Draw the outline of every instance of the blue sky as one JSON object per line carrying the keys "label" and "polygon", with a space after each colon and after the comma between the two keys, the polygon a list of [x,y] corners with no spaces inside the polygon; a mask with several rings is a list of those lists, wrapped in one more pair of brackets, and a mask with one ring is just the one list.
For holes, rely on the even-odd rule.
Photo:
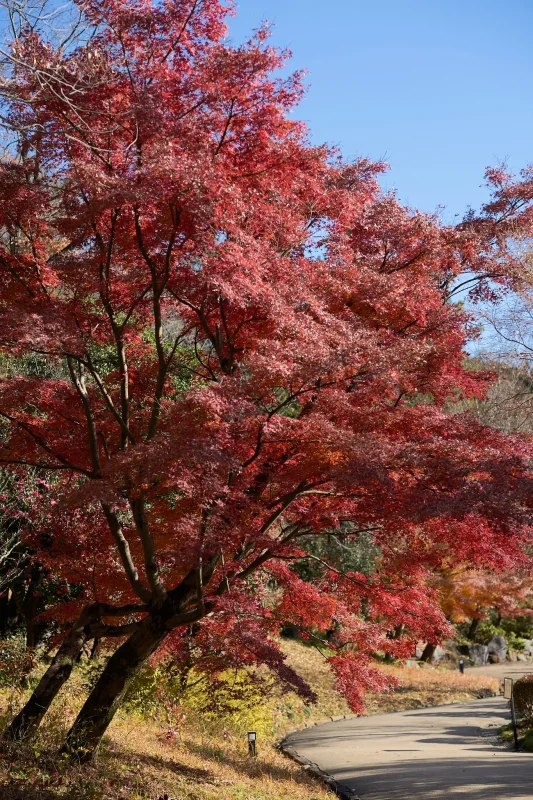
{"label": "blue sky", "polygon": [[293,51],[293,68],[307,67],[309,91],[297,114],[309,124],[313,141],[338,144],[347,158],[359,155],[388,161],[392,168],[383,183],[387,188],[395,186],[402,201],[430,212],[445,205],[444,220],[450,221],[470,205],[478,206],[487,195],[482,187],[484,167],[505,159],[515,171],[533,160],[533,0],[448,0],[328,0],[240,0],[237,16],[230,24],[231,39],[237,44],[265,19],[275,24],[272,42]]}

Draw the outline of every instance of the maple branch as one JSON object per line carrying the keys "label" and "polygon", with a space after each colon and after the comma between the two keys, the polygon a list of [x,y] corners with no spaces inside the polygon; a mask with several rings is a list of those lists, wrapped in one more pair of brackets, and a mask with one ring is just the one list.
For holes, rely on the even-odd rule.
{"label": "maple branch", "polygon": [[182,213],[178,208],[173,214],[173,224],[166,250],[162,280],[158,283],[157,268],[145,245],[140,220],[138,208],[134,208],[134,215],[136,238],[139,249],[149,269],[151,275],[154,323],[154,332],[158,362],[159,366],[156,381],[156,386],[152,402],[151,414],[147,434],[147,439],[151,439],[156,434],[160,415],[162,398],[169,368],[177,346],[177,341],[169,356],[166,355],[163,340],[163,329],[162,320],[161,297],[169,279],[172,254]]}
{"label": "maple branch", "polygon": [[446,292],[444,297],[446,302],[450,300],[452,297],[463,289],[469,284],[479,282],[483,280],[504,277],[503,273],[493,272],[495,273],[487,273],[479,275],[476,275],[471,278],[464,281],[454,287],[450,292]]}
{"label": "maple branch", "polygon": [[[210,326],[204,309],[205,303],[198,309],[194,308],[199,318],[203,330],[217,356],[220,367],[223,373],[227,375],[231,373],[231,365],[224,360],[222,355],[223,349],[221,330],[218,325],[215,333]],[[204,365],[213,376],[216,381],[216,378],[210,367]]]}
{"label": "maple branch", "polygon": [[[262,565],[272,558],[281,558],[277,551],[281,547],[289,542],[291,539],[296,538],[297,532],[301,530],[303,524],[301,521],[289,526],[290,532],[274,542],[275,546],[264,549],[247,567],[239,572],[231,574],[236,579],[243,580],[256,571]],[[249,547],[244,549],[240,559],[249,556],[253,548]],[[306,535],[307,533],[309,529],[306,529]],[[219,587],[221,590],[222,584]]]}
{"label": "maple branch", "polygon": [[121,421],[122,433],[120,445],[122,450],[127,447],[128,437],[131,441],[131,433],[129,430],[130,406],[129,387],[129,373],[125,347],[122,332],[114,331],[117,351],[119,362],[120,386],[121,390]]}
{"label": "maple branch", "polygon": [[[78,133],[80,138],[71,134],[66,130],[62,131],[63,135],[68,139],[88,148],[104,165],[107,170],[111,170],[111,162],[100,153],[105,152],[104,148],[99,147],[90,141],[90,140],[81,127],[71,120],[67,114],[60,109],[58,113],[67,123],[70,127]],[[53,88],[49,87],[53,93],[57,96],[61,103],[65,100],[53,90]],[[74,110],[72,106],[70,110]]]}
{"label": "maple branch", "polygon": [[310,392],[314,392],[337,385],[344,382],[353,380],[359,375],[357,374],[353,376],[325,382],[319,379],[314,382],[312,386],[305,387],[305,385],[300,389],[289,393],[286,398],[275,407],[269,411],[267,411],[267,419],[269,420],[288,404],[294,400]]}
{"label": "maple branch", "polygon": [[[54,452],[44,441],[39,435],[32,431],[30,426],[22,421],[4,411],[0,410],[0,416],[18,425],[23,430],[46,452],[54,458],[58,460],[62,467],[58,467],[46,466],[47,469],[67,469],[77,473],[82,474],[88,477],[93,477],[93,473],[81,467],[77,467],[62,456]],[[5,461],[2,463],[17,463],[15,462]]]}
{"label": "maple branch", "polygon": [[180,303],[184,305],[188,308],[192,310],[199,315],[201,310],[190,301],[183,297],[180,297],[171,286],[168,286],[167,289],[170,294]]}
{"label": "maple branch", "polygon": [[74,468],[70,464],[66,465],[56,465],[39,462],[32,462],[27,460],[17,459],[10,459],[0,458],[0,464],[13,465],[17,465],[33,467],[39,469],[56,471],[71,470]]}
{"label": "maple branch", "polygon": [[[214,593],[216,595],[222,595],[227,589],[229,577],[240,579],[244,579],[254,572],[260,566],[266,561],[273,556],[274,552],[271,547],[261,553],[252,561],[250,565],[240,572],[232,572],[224,577],[222,581],[218,586]],[[262,525],[259,531],[261,535],[265,535],[294,500],[300,495],[307,485],[304,480],[294,489],[276,502],[281,503],[280,507],[273,512]],[[285,544],[292,537],[292,533],[286,537],[276,542],[277,545]],[[250,547],[244,547],[240,557],[240,559],[250,554]]]}
{"label": "maple branch", "polygon": [[204,613],[205,613],[204,590],[203,561],[202,556],[200,556],[199,561],[199,565],[196,571],[197,575],[197,586],[196,590],[198,611]]}
{"label": "maple branch", "polygon": [[[87,354],[87,365],[90,372],[102,394],[108,406],[121,428],[123,432],[134,445],[137,443],[136,440],[124,418],[116,407],[99,374],[93,364],[90,354]],[[127,409],[124,408],[124,401],[127,403],[129,399],[126,392],[123,396],[123,415],[126,410],[126,417],[128,417]]]}
{"label": "maple branch", "polygon": [[[93,217],[91,224],[104,259],[100,266],[100,275],[102,283],[105,287],[105,294],[100,290],[100,298],[108,316],[115,341],[115,347],[119,363],[121,406],[121,413],[117,418],[121,428],[120,449],[125,449],[129,441],[135,442],[129,429],[130,406],[129,387],[129,374],[123,335],[127,323],[135,307],[149,289],[145,290],[135,301],[122,323],[118,325],[109,297],[109,286],[111,263],[116,225],[120,210],[113,209],[111,216],[111,227],[108,242],[106,247],[102,236],[98,229],[96,222]],[[90,208],[89,199],[85,201]],[[110,406],[114,414],[114,407]],[[110,398],[105,400],[109,403]]]}
{"label": "maple branch", "polygon": [[384,248],[384,254],[382,262],[379,269],[379,272],[383,272],[389,255],[389,251],[387,245],[387,243],[385,243]]}
{"label": "maple branch", "polygon": [[264,423],[260,423],[258,433],[256,445],[253,454],[241,465],[241,469],[244,470],[249,466],[256,460],[260,453],[262,448],[263,441]]}
{"label": "maple branch", "polygon": [[128,499],[128,500],[142,545],[145,562],[145,571],[148,582],[152,591],[153,599],[158,605],[162,605],[168,595],[161,578],[152,535],[146,513],[146,503],[144,498]]}
{"label": "maple branch", "polygon": [[[201,307],[196,306],[184,297],[180,297],[169,285],[167,289],[171,295],[180,303],[195,312],[201,322],[201,327],[215,352],[219,355],[219,343],[217,343],[217,337],[210,327],[207,321],[204,310],[204,302]],[[218,378],[209,364],[209,361],[211,353],[208,354],[208,364],[203,361],[198,350],[198,328],[195,333],[194,343],[195,355],[197,360],[208,373],[211,380],[218,383]],[[224,373],[225,369],[219,356],[219,363]],[[205,378],[208,376],[201,376]]]}
{"label": "maple branch", "polygon": [[[325,531],[312,531],[312,536],[326,536],[330,537],[333,536],[340,541],[341,538],[346,539],[362,533],[370,533],[383,530],[381,526],[373,527],[365,528],[343,532],[337,530],[333,532],[329,529]],[[298,532],[290,538],[299,538],[310,534],[309,530],[302,532]]]}
{"label": "maple branch", "polygon": [[36,296],[35,290],[31,289],[19,274],[16,269],[14,269],[4,255],[0,252],[0,261],[11,275],[17,280],[33,300]]}
{"label": "maple branch", "polygon": [[99,474],[101,470],[101,466],[98,443],[98,436],[90,399],[87,392],[81,364],[79,362],[79,375],[76,375],[72,357],[67,356],[67,363],[72,382],[80,397],[86,418],[92,464],[95,475]]}
{"label": "maple branch", "polygon": [[173,228],[169,240],[166,252],[163,279],[161,284],[158,288],[155,272],[152,274],[153,284],[154,314],[154,323],[157,353],[159,365],[147,437],[149,439],[153,438],[157,430],[161,408],[161,402],[168,372],[177,348],[179,337],[177,337],[169,355],[166,355],[163,342],[162,315],[160,298],[169,278],[172,254],[182,211],[177,210],[173,222]]}
{"label": "maple branch", "polygon": [[123,625],[116,626],[103,623],[96,623],[90,627],[90,632],[93,638],[116,637],[120,637],[132,634],[140,627],[142,621],[134,621],[136,622],[127,623]]}
{"label": "maple branch", "polygon": [[179,626],[196,622],[205,617],[210,616],[215,606],[214,601],[205,603],[204,609],[195,609],[177,614],[173,616],[167,621],[166,625],[169,630],[171,630]]}
{"label": "maple branch", "polygon": [[[331,535],[330,530],[326,533],[322,534],[315,532],[308,526],[304,526],[303,521],[298,521],[287,526],[283,531],[283,536],[275,542],[276,547],[270,547],[264,550],[245,569],[238,573],[233,573],[232,577],[239,579],[244,579],[254,572],[267,561],[273,558],[284,560],[286,559],[276,551],[293,539],[300,538],[311,535]],[[381,528],[366,528],[355,531],[351,531],[345,535],[354,535],[365,532],[372,532]],[[219,586],[215,594],[222,594],[224,590],[224,581]],[[250,548],[244,548],[241,558],[250,554]],[[304,494],[307,492],[302,492],[299,494]]]}
{"label": "maple branch", "polygon": [[[176,38],[172,42],[169,48],[161,60],[161,63],[164,63],[169,57],[175,49],[179,43],[183,34],[192,18],[199,4],[199,0],[194,0],[191,9],[184,22]],[[148,79],[147,86],[151,83],[152,79]]]}
{"label": "maple branch", "polygon": [[151,283],[142,291],[134,301],[131,306],[128,310],[120,326],[121,330],[124,330],[132,315],[135,310],[144,297],[148,294],[151,289]]}
{"label": "maple branch", "polygon": [[411,258],[399,265],[390,269],[385,273],[389,275],[407,268],[413,264],[422,257],[429,251],[427,250],[423,250]]}
{"label": "maple branch", "polygon": [[210,99],[210,95],[208,94],[203,97],[195,104],[184,111],[177,115],[176,119],[179,121],[187,116],[192,113],[203,105]]}
{"label": "maple branch", "polygon": [[[328,569],[334,572],[342,578],[369,591],[372,587],[372,584],[359,580],[340,570],[321,558],[312,554],[307,554],[299,557],[301,559],[309,559],[315,561]],[[279,558],[283,559],[285,557],[281,556]]]}
{"label": "maple branch", "polygon": [[207,371],[209,376],[214,382],[218,382],[218,379],[216,375],[209,365],[210,353],[206,355],[208,360],[206,364],[202,359],[198,350],[198,331],[196,329],[194,339],[194,346],[195,356],[200,365]]}
{"label": "maple branch", "polygon": [[233,117],[233,111],[235,103],[236,98],[232,98],[230,105],[230,109],[226,121],[224,129],[219,142],[214,152],[213,159],[218,155],[224,143],[228,133],[230,124]]}
{"label": "maple branch", "polygon": [[[180,584],[169,592],[168,597],[169,601],[180,610],[166,623],[170,630],[178,625],[194,622],[208,615],[214,607],[213,600],[205,602],[198,594],[198,568],[193,568],[187,574]],[[220,554],[211,558],[208,563],[202,566],[202,583],[204,587],[209,583],[220,560]],[[194,600],[196,608],[186,611],[182,610]]]}
{"label": "maple branch", "polygon": [[149,605],[143,604],[132,603],[121,606],[115,606],[105,603],[99,603],[97,604],[99,612],[103,616],[125,616],[133,613],[148,612],[149,610]]}
{"label": "maple branch", "polygon": [[303,493],[310,486],[305,479],[300,482],[296,488],[284,495],[269,503],[269,508],[279,504],[279,508],[273,512],[260,529],[260,534],[265,534],[295,499]]}
{"label": "maple branch", "polygon": [[125,571],[131,586],[137,596],[146,603],[150,603],[152,599],[152,595],[140,579],[132,557],[128,541],[124,535],[122,523],[115,512],[108,503],[102,503],[102,508],[106,517],[110,531],[115,542]]}

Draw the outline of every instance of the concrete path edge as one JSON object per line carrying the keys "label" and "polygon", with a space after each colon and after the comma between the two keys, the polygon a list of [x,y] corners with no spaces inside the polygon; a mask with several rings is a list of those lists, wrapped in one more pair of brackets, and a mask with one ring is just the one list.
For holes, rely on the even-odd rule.
{"label": "concrete path edge", "polygon": [[307,771],[311,773],[321,780],[343,800],[361,800],[359,796],[354,791],[344,784],[337,781],[331,776],[321,770],[318,765],[303,757],[292,747],[287,742],[287,737],[278,743],[277,747],[281,752],[292,760],[299,764]]}

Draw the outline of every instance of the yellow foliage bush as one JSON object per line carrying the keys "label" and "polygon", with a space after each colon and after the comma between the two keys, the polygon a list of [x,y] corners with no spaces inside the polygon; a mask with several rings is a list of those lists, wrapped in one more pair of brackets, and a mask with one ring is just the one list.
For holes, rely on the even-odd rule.
{"label": "yellow foliage bush", "polygon": [[213,736],[217,735],[243,737],[249,729],[265,735],[271,734],[274,699],[272,695],[274,682],[269,678],[253,676],[246,670],[227,670],[214,676],[191,669],[185,676],[171,663],[156,666],[146,665],[132,682],[125,700],[124,708],[128,713],[151,717],[163,721],[177,734],[184,723],[192,724],[195,728]]}

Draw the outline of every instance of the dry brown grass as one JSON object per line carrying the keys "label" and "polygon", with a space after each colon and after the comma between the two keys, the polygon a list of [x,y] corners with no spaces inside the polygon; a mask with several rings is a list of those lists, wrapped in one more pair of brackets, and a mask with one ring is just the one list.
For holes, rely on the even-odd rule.
{"label": "dry brown grass", "polygon": [[304,702],[294,694],[283,695],[277,703],[274,710],[274,726],[276,734],[281,738],[292,730],[315,724],[319,722],[352,715],[344,697],[337,691],[333,676],[322,655],[315,649],[290,640],[283,640],[281,644],[283,650],[287,657],[287,661],[309,684],[317,694],[318,702],[316,706],[306,706]]}
{"label": "dry brown grass", "polygon": [[[283,646],[290,664],[306,678],[318,694],[318,706],[307,707],[301,699],[289,693],[269,700],[273,722],[271,736],[262,735],[258,743],[259,757],[251,760],[247,754],[245,736],[236,735],[222,725],[217,731],[203,729],[189,720],[183,725],[177,738],[169,740],[161,724],[123,713],[116,716],[95,763],[66,769],[57,754],[61,742],[84,697],[83,683],[75,677],[56,700],[37,739],[28,745],[0,753],[0,797],[4,800],[157,800],[167,793],[169,800],[332,800],[333,795],[311,776],[280,754],[273,744],[290,731],[351,713],[344,699],[336,690],[333,678],[323,658],[315,649],[285,640]],[[392,694],[368,697],[368,714],[461,701],[497,692],[500,684],[494,678],[433,669],[406,669],[390,666],[378,666],[399,679],[400,685]],[[12,695],[5,690],[0,696],[0,713],[4,712]]]}
{"label": "dry brown grass", "polygon": [[493,677],[466,673],[462,675],[458,672],[442,668],[409,668],[385,665],[380,665],[378,669],[398,679],[399,685],[391,694],[379,695],[370,695],[367,699],[367,714],[397,711],[467,701],[472,699],[496,695],[500,689],[500,681]]}
{"label": "dry brown grass", "polygon": [[[222,722],[218,727],[200,725],[193,715],[180,726],[179,733],[170,738],[168,725],[128,713],[119,713],[115,718],[94,763],[67,767],[58,754],[61,744],[85,697],[87,689],[84,676],[75,672],[50,709],[36,738],[23,746],[8,747],[0,742],[0,799],[5,800],[158,800],[168,794],[168,800],[332,800],[332,794],[316,779],[280,753],[275,746],[277,737],[273,729],[269,736],[261,735],[258,742],[258,758],[248,757],[246,735],[238,735]],[[22,703],[28,692],[0,690],[0,718],[9,710],[9,717]],[[264,709],[258,709],[257,720],[264,718]]]}
{"label": "dry brown grass", "polygon": [[[370,714],[397,711],[466,701],[476,698],[493,695],[499,692],[500,682],[494,677],[466,673],[462,675],[457,671],[435,668],[409,668],[380,664],[376,668],[397,679],[400,685],[390,694],[368,694],[366,701],[366,713]],[[297,642],[287,641],[282,644],[289,663],[305,677],[318,694],[319,700],[317,707],[308,708],[297,698],[291,695],[280,705],[276,721],[280,733],[285,734],[289,729],[314,724],[321,721],[352,715],[343,696],[336,691],[333,677],[321,655],[313,648],[303,646]]]}
{"label": "dry brown grass", "polygon": [[0,798],[7,800],[157,800],[167,793],[169,800],[331,800],[332,795],[314,778],[280,754],[270,742],[259,742],[259,753],[256,759],[248,758],[245,742],[226,736],[217,741],[185,728],[179,740],[167,741],[161,726],[155,723],[124,716],[114,720],[95,763],[66,769],[57,755],[57,748],[40,743],[5,751],[0,764]]}

